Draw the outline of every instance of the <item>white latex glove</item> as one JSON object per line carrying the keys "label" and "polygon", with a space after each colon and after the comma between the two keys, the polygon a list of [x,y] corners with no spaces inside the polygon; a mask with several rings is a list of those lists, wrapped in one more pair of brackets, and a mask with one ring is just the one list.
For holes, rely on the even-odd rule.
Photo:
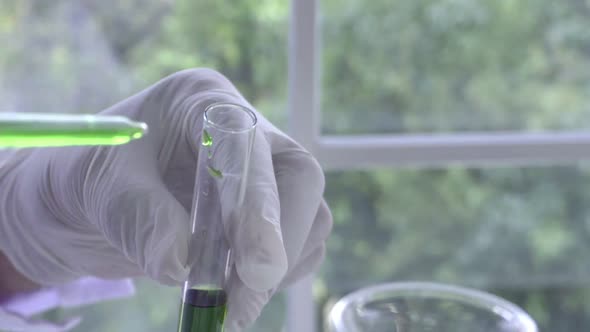
{"label": "white latex glove", "polygon": [[[225,77],[209,68],[183,71],[170,76],[141,92],[113,106],[101,113],[122,115],[147,123],[151,132],[143,139],[119,147],[78,147],[24,150],[12,153],[0,170],[0,248],[22,274],[41,285],[57,285],[88,275],[104,278],[120,278],[146,275],[164,284],[180,285],[187,276],[188,245],[190,236],[189,213],[191,208],[203,113],[206,107],[214,102],[225,101],[251,106]],[[323,199],[324,176],[316,160],[299,145],[259,115],[247,194],[248,214],[239,228],[231,227],[235,234],[228,234],[236,263],[230,279],[229,302],[227,325],[230,330],[242,329],[252,323],[274,292],[314,270],[323,259],[325,241],[331,229],[331,215]]]}

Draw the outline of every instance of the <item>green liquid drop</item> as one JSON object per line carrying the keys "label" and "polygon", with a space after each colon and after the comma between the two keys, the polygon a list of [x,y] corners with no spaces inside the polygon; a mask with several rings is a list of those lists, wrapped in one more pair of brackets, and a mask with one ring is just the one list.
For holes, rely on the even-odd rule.
{"label": "green liquid drop", "polygon": [[226,313],[227,294],[222,290],[218,289],[209,290],[199,289],[191,289],[186,292],[184,301],[181,306],[181,311],[180,315],[178,332],[222,332],[224,329],[223,325]]}
{"label": "green liquid drop", "polygon": [[223,176],[222,172],[210,166],[207,166],[207,169],[209,173],[212,177],[218,178],[222,178]]}
{"label": "green liquid drop", "polygon": [[205,146],[210,146],[213,144],[213,140],[209,133],[205,130],[203,130],[202,145]]}

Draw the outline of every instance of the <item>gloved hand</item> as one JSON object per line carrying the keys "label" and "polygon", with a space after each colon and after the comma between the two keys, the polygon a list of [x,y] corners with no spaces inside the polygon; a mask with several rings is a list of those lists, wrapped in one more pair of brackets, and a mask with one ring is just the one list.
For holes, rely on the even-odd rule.
{"label": "gloved hand", "polygon": [[[13,154],[0,169],[0,249],[23,275],[42,285],[57,285],[88,275],[110,279],[146,275],[164,284],[179,285],[186,279],[190,230],[189,219],[204,109],[212,103],[223,101],[241,104],[252,108],[227,79],[217,72],[207,69],[197,69],[179,72],[164,79],[145,90],[105,110],[103,114],[122,115],[149,124],[149,134],[143,139],[119,147],[78,147],[21,150]],[[248,215],[241,227],[229,229],[237,234],[226,234],[233,249],[235,264],[230,280],[227,326],[230,330],[239,329],[249,325],[256,319],[272,294],[315,269],[323,259],[325,241],[331,229],[331,215],[323,199],[324,176],[316,160],[299,145],[258,114],[258,121],[251,163],[251,175],[248,182]]]}

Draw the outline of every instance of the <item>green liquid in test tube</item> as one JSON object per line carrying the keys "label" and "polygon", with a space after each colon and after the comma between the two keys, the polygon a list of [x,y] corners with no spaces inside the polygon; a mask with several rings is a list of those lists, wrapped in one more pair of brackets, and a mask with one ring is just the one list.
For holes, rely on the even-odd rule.
{"label": "green liquid in test tube", "polygon": [[0,147],[7,148],[52,147],[98,145],[121,145],[142,137],[147,133],[147,125],[140,122],[135,122],[125,117],[105,115],[69,115],[26,113],[0,113]]}

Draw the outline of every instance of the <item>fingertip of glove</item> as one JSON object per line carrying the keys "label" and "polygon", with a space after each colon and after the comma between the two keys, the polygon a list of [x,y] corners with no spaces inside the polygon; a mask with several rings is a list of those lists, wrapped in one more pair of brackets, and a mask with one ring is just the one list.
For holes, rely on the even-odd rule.
{"label": "fingertip of glove", "polygon": [[284,277],[288,269],[287,257],[282,238],[281,232],[277,222],[269,220],[257,225],[255,235],[246,236],[246,244],[237,250],[236,269],[239,276],[243,283],[249,288],[258,292],[265,292],[276,287]]}
{"label": "fingertip of glove", "polygon": [[172,242],[165,246],[161,246],[153,251],[146,268],[149,275],[154,279],[166,285],[173,286],[179,285],[186,281],[189,273],[189,269],[185,263],[186,249],[183,245]]}
{"label": "fingertip of glove", "polygon": [[144,252],[146,265],[146,271],[150,277],[166,285],[178,285],[186,281],[189,273],[188,267],[186,263],[188,259],[188,252],[189,234],[184,227],[188,219],[188,215],[180,207],[175,201],[173,205],[167,206],[157,213],[154,219],[156,224],[151,235],[151,239],[148,243]]}
{"label": "fingertip of glove", "polygon": [[225,324],[225,331],[228,332],[237,332],[242,331],[245,327],[246,324],[244,322],[238,321],[230,321]]}
{"label": "fingertip of glove", "polygon": [[225,324],[226,331],[241,331],[246,328],[251,327],[256,320],[260,315],[264,307],[268,302],[271,295],[270,292],[257,292],[250,289],[238,278],[235,278],[231,284],[230,288],[228,311]]}
{"label": "fingertip of glove", "polygon": [[172,286],[177,286],[181,284],[187,280],[189,272],[189,269],[185,266],[178,260],[171,260],[167,261],[163,260],[159,260],[159,262],[155,262],[147,266],[147,274],[153,279],[165,285]]}
{"label": "fingertip of glove", "polygon": [[286,263],[284,266],[265,262],[261,262],[255,259],[247,260],[241,264],[237,264],[237,268],[239,276],[248,287],[256,291],[267,291],[277,286],[285,276],[287,270]]}

